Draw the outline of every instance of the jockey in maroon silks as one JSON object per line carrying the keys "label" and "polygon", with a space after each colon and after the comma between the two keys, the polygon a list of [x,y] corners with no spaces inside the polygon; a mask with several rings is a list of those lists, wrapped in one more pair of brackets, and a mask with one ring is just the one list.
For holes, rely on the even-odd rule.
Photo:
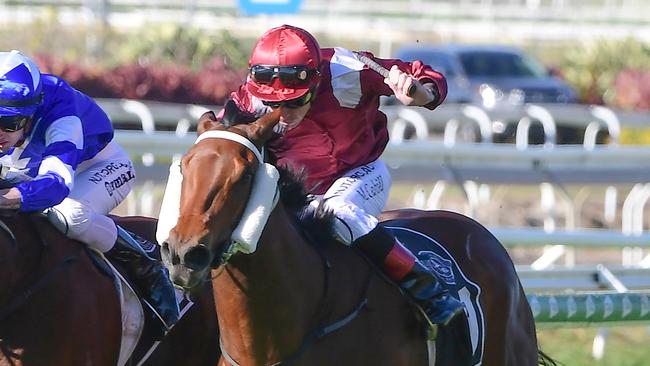
{"label": "jockey in maroon silks", "polygon": [[[231,95],[231,100],[216,118],[227,124],[232,124],[242,117],[255,118],[282,106],[280,121],[275,130],[276,134],[265,146],[277,165],[306,170],[306,186],[315,197],[314,207],[321,201],[336,217],[334,230],[341,242],[361,249],[422,306],[434,323],[445,325],[465,308],[461,302],[448,295],[434,275],[407,249],[378,223],[378,217],[387,202],[391,181],[387,167],[379,158],[388,143],[387,117],[379,109],[380,96],[393,95],[405,105],[421,106],[432,110],[444,100],[447,92],[446,80],[441,74],[419,61],[410,63],[394,59],[379,59],[368,53],[363,53],[390,71],[388,79],[370,69],[351,51],[341,48],[321,48],[315,38],[303,29],[287,25],[268,30],[257,42],[249,61],[249,71],[246,83]],[[407,94],[413,83],[417,87],[412,97]],[[167,231],[159,236],[165,239]]]}

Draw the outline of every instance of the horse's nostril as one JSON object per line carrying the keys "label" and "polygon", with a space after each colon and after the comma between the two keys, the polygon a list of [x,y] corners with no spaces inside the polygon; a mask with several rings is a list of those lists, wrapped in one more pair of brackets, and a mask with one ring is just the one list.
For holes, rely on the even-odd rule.
{"label": "horse's nostril", "polygon": [[183,258],[183,262],[185,266],[191,269],[196,270],[201,270],[206,268],[211,262],[209,249],[203,244],[199,244],[188,249],[185,254]]}
{"label": "horse's nostril", "polygon": [[180,263],[180,260],[178,256],[174,250],[170,246],[168,241],[164,241],[161,246],[161,255],[163,262],[169,264],[176,265]]}

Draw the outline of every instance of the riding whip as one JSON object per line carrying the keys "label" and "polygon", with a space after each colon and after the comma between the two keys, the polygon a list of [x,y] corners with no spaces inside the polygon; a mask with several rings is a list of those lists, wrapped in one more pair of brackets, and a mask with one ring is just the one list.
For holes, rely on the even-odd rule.
{"label": "riding whip", "polygon": [[[357,52],[354,52],[358,59],[366,65],[371,69],[375,71],[387,79],[389,76],[389,70],[387,69],[370,58],[361,54]],[[407,92],[407,96],[413,97],[417,89],[416,83],[412,83],[409,87]]]}

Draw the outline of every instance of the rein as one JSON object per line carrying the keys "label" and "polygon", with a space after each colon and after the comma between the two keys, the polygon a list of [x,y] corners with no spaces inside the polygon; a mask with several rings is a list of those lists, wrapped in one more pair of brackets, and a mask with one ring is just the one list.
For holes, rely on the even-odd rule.
{"label": "rein", "polygon": [[[332,323],[323,325],[324,319],[318,322],[317,327],[306,334],[297,350],[283,360],[270,365],[272,366],[289,365],[296,361],[304,352],[307,348],[317,341],[344,327],[357,317],[361,311],[368,304],[367,294],[374,275],[371,270],[364,286],[362,298],[352,311],[338,320]],[[254,153],[257,158],[259,164],[264,164],[264,158],[262,154],[250,140],[242,136],[232,132],[226,131],[206,131],[199,136],[195,142],[195,144],[206,138],[218,138],[230,140],[239,143],[247,148]],[[317,252],[322,261],[325,274],[324,279],[323,294],[316,314],[324,318],[324,313],[327,308],[328,300],[330,292],[330,273],[331,265],[321,250],[314,248]],[[226,247],[215,257],[215,262],[216,266],[225,266],[231,256],[237,253],[235,242],[232,238]],[[220,336],[219,343],[223,358],[232,366],[241,366],[226,350]],[[276,190],[276,199],[273,206],[277,203],[277,187]]]}
{"label": "rein", "polygon": [[[10,302],[0,309],[0,321],[4,320],[15,311],[28,301],[30,297],[45,286],[49,281],[53,279],[54,275],[63,270],[68,265],[79,259],[77,255],[70,255],[59,262],[31,284],[28,288],[24,290],[13,298]],[[42,253],[48,246],[40,232],[37,225],[33,225],[36,229],[38,239],[39,237],[40,248],[39,257],[32,272],[35,273],[42,263]],[[13,245],[17,245],[17,240],[12,230],[0,219],[0,229],[9,235]]]}
{"label": "rein", "polygon": [[[204,132],[198,136],[194,143],[197,144],[201,141],[208,138],[215,138],[228,140],[239,143],[252,152],[253,152],[257,159],[258,165],[258,171],[264,164],[264,149],[259,149],[247,138],[238,134],[229,131],[219,130],[211,130]],[[232,256],[242,251],[242,249],[239,242],[232,237],[231,237],[227,244],[214,256],[212,267],[213,269],[227,263]],[[278,190],[276,186],[275,190],[276,192],[272,203],[271,210],[275,207],[279,195],[277,194]],[[239,229],[239,225],[235,230]],[[265,222],[261,224],[265,225]]]}
{"label": "rein", "polygon": [[[292,365],[313,343],[327,336],[344,327],[354,320],[368,303],[367,294],[373,278],[373,271],[370,271],[364,286],[363,295],[359,302],[352,311],[345,316],[334,322],[326,325],[322,325],[325,321],[318,322],[319,325],[305,336],[297,350],[283,360],[269,365],[270,366]],[[327,307],[330,290],[330,276],[331,264],[322,251],[317,248],[314,248],[317,252],[323,263],[324,277],[323,295],[316,314],[323,314]],[[223,358],[232,366],[242,366],[227,353],[220,336],[219,341],[220,348]]]}

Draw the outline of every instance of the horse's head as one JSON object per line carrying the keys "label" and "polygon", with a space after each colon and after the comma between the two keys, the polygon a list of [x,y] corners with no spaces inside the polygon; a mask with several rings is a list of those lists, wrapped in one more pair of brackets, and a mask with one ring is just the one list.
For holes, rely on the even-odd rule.
{"label": "horse's head", "polygon": [[[218,266],[222,254],[229,243],[232,232],[239,222],[248,201],[255,175],[261,163],[254,149],[260,149],[272,135],[274,126],[278,123],[280,113],[280,108],[252,123],[227,127],[218,122],[212,112],[207,112],[200,118],[198,128],[199,138],[181,160],[182,183],[179,216],[176,225],[170,232],[168,240],[163,243],[162,250],[163,259],[175,284],[185,288],[195,287],[203,281],[213,267]],[[200,138],[216,134],[208,131],[227,131],[226,136],[217,138]],[[238,136],[253,144],[247,147]]]}

